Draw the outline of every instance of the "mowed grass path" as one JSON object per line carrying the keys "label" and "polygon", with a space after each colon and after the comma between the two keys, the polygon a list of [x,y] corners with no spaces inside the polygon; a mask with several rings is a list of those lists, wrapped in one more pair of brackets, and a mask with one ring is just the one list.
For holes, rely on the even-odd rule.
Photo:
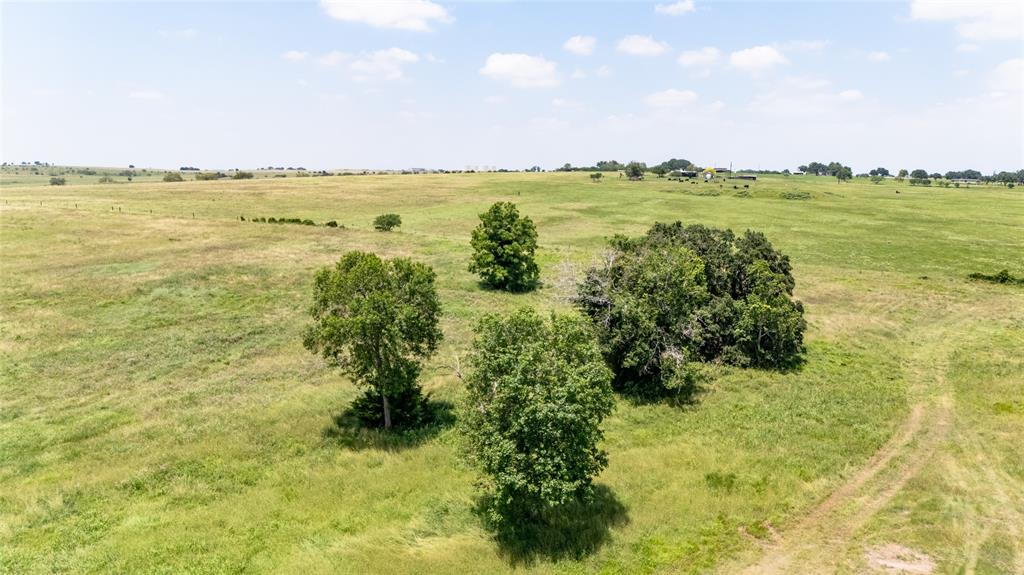
{"label": "mowed grass path", "polygon": [[[935,555],[942,573],[966,565],[1017,566],[1024,556],[1008,522],[994,517],[983,530],[966,527],[998,508],[1009,520],[1024,513],[1018,490],[1024,482],[1024,394],[1018,369],[1024,322],[1023,290],[966,281],[972,271],[1024,273],[1024,193],[1000,188],[942,189],[836,182],[825,178],[763,178],[749,188],[650,180],[633,184],[612,177],[593,185],[586,174],[469,174],[428,176],[376,176],[3,188],[0,223],[0,572],[129,572],[478,573],[520,570],[543,572],[704,572],[752,557],[860,469],[906,419],[919,394],[930,392],[913,357],[948,361],[947,395],[956,400],[955,425],[923,472],[854,535],[858,543],[840,551],[844,569],[863,566],[862,545],[895,542]],[[640,234],[655,221],[677,221],[762,231],[791,258],[809,323],[807,363],[792,374],[722,368],[694,406],[636,405],[621,399],[606,426],[610,466],[597,481],[607,492],[604,512],[580,519],[584,527],[539,549],[501,548],[475,517],[474,473],[460,462],[453,428],[394,439],[340,432],[332,423],[358,390],[300,347],[313,273],[351,248],[412,257],[435,267],[444,309],[445,343],[424,374],[426,387],[439,399],[457,403],[462,393],[451,366],[468,350],[473,322],[481,313],[524,306],[564,310],[570,281],[598,256],[608,235]],[[533,294],[512,295],[481,290],[466,267],[476,215],[496,200],[512,200],[538,224],[543,288]],[[349,229],[240,222],[238,216],[334,219]],[[390,211],[403,215],[400,233],[373,232],[372,217]],[[941,349],[931,354],[927,326],[955,315]],[[999,479],[999,491],[971,477],[979,468]],[[987,446],[983,459],[961,458],[975,443]],[[803,191],[809,200],[782,199]]]}

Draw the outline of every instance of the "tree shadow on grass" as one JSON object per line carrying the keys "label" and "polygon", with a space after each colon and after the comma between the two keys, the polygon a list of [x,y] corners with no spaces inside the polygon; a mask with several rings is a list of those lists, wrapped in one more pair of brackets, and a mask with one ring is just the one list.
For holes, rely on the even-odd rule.
{"label": "tree shadow on grass", "polygon": [[492,530],[501,555],[514,565],[530,565],[539,560],[581,559],[593,553],[610,540],[610,528],[628,524],[627,509],[617,498],[611,488],[596,484],[592,498],[586,501],[577,501],[535,518],[510,520],[504,526],[496,527],[487,518],[487,511],[492,503],[488,496],[478,501],[477,512]]}
{"label": "tree shadow on grass", "polygon": [[415,447],[435,437],[455,422],[455,412],[453,403],[439,400],[432,400],[428,398],[424,399],[425,415],[413,425],[403,425],[397,421],[390,431],[379,427],[367,425],[353,405],[348,406],[343,412],[334,416],[331,423],[322,430],[322,436],[326,441],[354,450],[373,450],[396,451]]}

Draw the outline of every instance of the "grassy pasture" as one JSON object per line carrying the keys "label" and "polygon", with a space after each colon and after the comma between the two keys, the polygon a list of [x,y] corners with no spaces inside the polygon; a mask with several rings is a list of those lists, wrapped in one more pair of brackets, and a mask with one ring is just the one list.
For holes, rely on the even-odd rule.
{"label": "grassy pasture", "polygon": [[[1024,276],[1024,194],[1003,188],[937,189],[798,176],[694,185],[658,179],[591,183],[586,173],[326,177],[105,185],[35,186],[4,181],[0,195],[0,573],[127,572],[481,573],[519,570],[543,573],[729,572],[753,563],[829,495],[855,478],[924,405],[926,424],[878,477],[880,495],[890,483],[901,488],[878,501],[827,559],[841,572],[862,570],[870,546],[897,542],[932,556],[940,573],[1021,571],[1024,560],[1020,517],[1024,517],[1024,387],[1020,359],[1024,338],[1024,289],[967,281],[966,274],[1004,269]],[[790,257],[809,323],[807,363],[792,374],[722,368],[694,406],[637,405],[621,399],[605,430],[610,466],[598,480],[602,495],[571,532],[544,534],[539,544],[498,545],[474,516],[473,472],[458,461],[455,430],[443,428],[395,438],[338,427],[334,420],[358,391],[300,347],[313,273],[351,248],[414,257],[437,270],[446,342],[425,371],[425,387],[438,399],[457,404],[462,394],[450,367],[469,345],[473,320],[483,310],[566,307],[567,287],[598,254],[609,234],[639,234],[655,221],[676,221],[761,230]],[[543,289],[523,296],[484,291],[466,270],[475,216],[498,199],[513,201],[538,224]],[[239,216],[336,220],[347,229],[241,222]],[[375,233],[371,219],[386,211],[402,214],[401,232]],[[859,519],[858,499],[838,511]],[[793,560],[813,564],[826,558],[803,555]]]}

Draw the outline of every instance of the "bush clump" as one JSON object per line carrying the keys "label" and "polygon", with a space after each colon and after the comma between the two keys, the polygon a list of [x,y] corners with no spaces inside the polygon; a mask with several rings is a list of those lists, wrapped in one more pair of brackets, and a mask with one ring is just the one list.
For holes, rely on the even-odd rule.
{"label": "bush clump", "polygon": [[236,171],[232,177],[232,179],[240,180],[245,179],[252,179],[254,176],[252,172]]}
{"label": "bush clump", "polygon": [[537,231],[530,217],[521,217],[515,205],[509,202],[498,202],[480,216],[481,223],[472,232],[471,243],[474,253],[468,270],[479,275],[483,284],[491,288],[517,292],[528,291],[536,287],[539,277],[539,269],[534,259],[537,242]]}
{"label": "bush clump", "polygon": [[686,398],[694,392],[703,375],[701,363],[710,362],[765,368],[787,368],[798,363],[803,350],[804,321],[802,304],[791,297],[795,282],[788,257],[776,250],[761,232],[748,231],[737,238],[732,231],[679,223],[654,225],[642,238],[614,237],[602,263],[588,271],[575,296],[575,305],[593,322],[606,360],[615,372],[615,388],[632,394],[652,398],[670,395]]}
{"label": "bush clump", "polygon": [[52,186],[62,186],[66,184],[66,179],[62,177],[51,177],[49,180],[49,184]]}
{"label": "bush clump", "polygon": [[374,227],[377,231],[391,231],[396,228],[400,227],[402,222],[399,214],[391,213],[379,215],[375,218],[373,223]]}
{"label": "bush clump", "polygon": [[167,172],[163,177],[163,182],[182,182],[183,178],[181,174],[177,172]]}
{"label": "bush clump", "polygon": [[1004,269],[994,274],[985,274],[977,272],[969,274],[969,278],[974,280],[985,281],[993,283],[1015,285],[1024,285],[1024,277],[1016,277],[1011,274],[1008,269]]}

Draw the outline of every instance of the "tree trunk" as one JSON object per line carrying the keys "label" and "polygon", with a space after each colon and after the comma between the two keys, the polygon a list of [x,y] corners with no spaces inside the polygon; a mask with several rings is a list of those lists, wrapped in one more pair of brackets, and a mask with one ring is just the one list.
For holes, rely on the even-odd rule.
{"label": "tree trunk", "polygon": [[385,393],[382,393],[383,404],[384,418],[385,428],[389,430],[392,426],[390,407],[388,399]]}

